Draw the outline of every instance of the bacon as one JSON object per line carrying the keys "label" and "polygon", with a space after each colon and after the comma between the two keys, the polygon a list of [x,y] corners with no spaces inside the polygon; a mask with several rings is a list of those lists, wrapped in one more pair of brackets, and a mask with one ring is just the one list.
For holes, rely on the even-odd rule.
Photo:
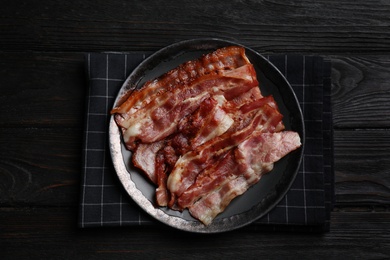
{"label": "bacon", "polygon": [[256,165],[257,162],[273,163],[277,161],[292,151],[296,149],[301,146],[300,138],[297,132],[290,131],[286,131],[275,133],[265,133],[257,131],[252,134],[251,138],[250,138],[243,142],[238,146],[238,149],[243,158],[247,159],[247,164],[252,165]]}
{"label": "bacon", "polygon": [[178,125],[178,132],[167,138],[162,141],[158,141],[150,144],[140,143],[136,149],[133,158],[133,163],[138,167],[144,170],[149,176],[153,176],[154,165],[153,160],[155,160],[157,152],[164,146],[171,146],[175,150],[177,155],[181,155],[213,138],[222,134],[228,130],[233,123],[233,120],[221,107],[227,100],[217,102],[214,98],[209,98],[202,102],[197,111],[181,120]]}
{"label": "bacon", "polygon": [[134,153],[133,152],[132,161],[134,166],[142,170],[147,178],[152,182],[156,184],[157,182],[157,178],[155,173],[156,165],[156,157],[157,153],[160,149],[164,147],[165,143],[165,141],[163,140],[158,142],[150,144],[139,144],[136,149]]}
{"label": "bacon", "polygon": [[186,207],[188,207],[192,216],[202,221],[205,225],[209,225],[216,216],[223,211],[226,207],[233,199],[242,194],[250,187],[255,184],[260,180],[262,175],[272,170],[273,164],[290,152],[301,146],[299,135],[296,132],[286,131],[285,132],[273,133],[256,132],[248,139],[240,144],[235,150],[235,156],[229,156],[229,162],[224,161],[231,167],[231,171],[214,171],[211,181],[202,179],[198,181],[200,183],[194,187],[186,192],[194,197],[188,200],[191,196],[187,196]]}
{"label": "bacon", "polygon": [[167,197],[166,180],[166,172],[170,172],[175,164],[179,156],[215,137],[220,135],[227,131],[233,123],[233,120],[221,107],[227,100],[219,98],[221,104],[212,98],[207,98],[200,106],[197,111],[180,121],[178,133],[164,140],[149,144],[139,144],[133,156],[133,162],[136,167],[141,168],[149,179],[158,186],[156,190],[156,194],[157,204],[161,206],[165,206]]}
{"label": "bacon", "polygon": [[221,213],[234,198],[244,193],[248,188],[248,184],[244,177],[239,177],[224,185],[217,191],[213,192],[209,194],[201,200],[197,202],[192,206],[189,209],[190,214],[195,218],[201,221],[204,225],[209,225],[219,213]]}
{"label": "bacon", "polygon": [[123,136],[125,143],[129,150],[132,150],[136,145],[136,140],[145,143],[152,143],[161,140],[175,132],[178,123],[180,119],[195,111],[202,101],[209,97],[209,93],[201,93],[203,94],[193,97],[189,97],[179,100],[176,98],[165,97],[165,100],[158,100],[159,102],[150,107],[148,105],[145,110],[143,109],[137,111],[128,121],[127,125],[122,128],[126,129],[123,132]]}
{"label": "bacon", "polygon": [[[167,138],[162,141],[155,142],[150,144],[140,143],[137,147],[132,158],[133,164],[137,167],[143,170],[148,178],[154,183],[156,183],[155,170],[155,161],[158,151],[164,147],[171,146],[177,156],[182,156],[189,151],[193,150],[204,143],[216,137],[221,135],[226,131],[233,133],[238,131],[248,125],[253,118],[254,113],[260,108],[266,104],[276,108],[275,100],[270,96],[246,103],[240,106],[235,101],[231,102],[227,102],[223,96],[214,96],[214,98],[208,98],[202,103],[196,112],[182,119],[179,123],[178,128],[178,132]],[[281,115],[274,111],[267,112],[276,118],[281,118]],[[170,164],[174,165],[176,163],[171,158]],[[251,90],[246,93],[251,93]]]}
{"label": "bacon", "polygon": [[177,202],[178,207],[182,209],[192,206],[192,204],[210,191],[214,190],[219,187],[233,178],[237,171],[238,164],[234,160],[233,155],[234,157],[233,149],[224,155],[220,157],[223,157],[215,164],[211,164],[200,173],[197,176],[195,182],[178,197]]}
{"label": "bacon", "polygon": [[[129,149],[133,149],[137,145],[134,143],[138,140],[145,143],[151,143],[162,139],[175,132],[179,120],[195,111],[203,101],[211,95],[223,94],[227,101],[245,92],[258,85],[252,65],[246,65],[236,70],[238,70],[234,75],[238,76],[244,74],[243,78],[230,77],[233,75],[231,72],[229,77],[212,75],[207,75],[187,86],[183,86],[176,88],[171,92],[167,92],[153,100],[147,105],[136,112],[128,119],[117,123],[123,130],[123,137],[125,142]],[[248,78],[247,74],[251,74]]]}
{"label": "bacon", "polygon": [[239,107],[243,105],[244,104],[253,102],[257,100],[259,100],[263,97],[260,92],[258,85],[250,90],[236,97],[229,101],[230,105],[234,107]]}
{"label": "bacon", "polygon": [[171,90],[180,85],[187,85],[191,82],[205,75],[225,70],[232,70],[243,66],[250,63],[245,54],[245,50],[241,47],[231,46],[229,47],[221,48],[211,53],[207,54],[196,60],[187,62],[170,71],[158,78],[151,81],[146,82],[142,88],[138,90],[134,90],[130,97],[123,103],[119,107],[115,107],[111,112],[113,114],[120,114],[117,119],[118,122],[125,120],[136,111],[141,108],[160,95]]}
{"label": "bacon", "polygon": [[231,127],[226,133],[211,140],[198,147],[194,150],[187,153],[178,160],[168,178],[168,187],[173,196],[169,205],[173,205],[175,198],[179,197],[185,190],[193,184],[197,175],[209,165],[213,164],[226,152],[239,144],[249,137],[252,132],[256,130],[273,132],[280,123],[282,116],[277,110],[266,104],[257,111],[249,124],[243,127],[238,123],[245,123],[245,120],[238,120],[237,125],[233,128]]}
{"label": "bacon", "polygon": [[[219,99],[220,104],[214,99],[210,98],[204,101],[201,105],[197,113],[194,113],[194,116],[187,117],[192,121],[191,128],[196,130],[192,136],[187,136],[190,140],[190,148],[194,149],[199,146],[217,136],[224,134],[232,125],[234,121],[221,107],[226,101],[223,97]],[[187,126],[183,126],[178,128],[183,132],[181,129]]]}

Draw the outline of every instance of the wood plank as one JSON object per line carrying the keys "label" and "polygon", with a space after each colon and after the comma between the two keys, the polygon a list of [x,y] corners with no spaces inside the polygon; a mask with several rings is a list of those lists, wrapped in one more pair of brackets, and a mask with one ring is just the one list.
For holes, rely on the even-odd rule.
{"label": "wood plank", "polygon": [[335,184],[337,205],[372,205],[379,204],[390,205],[390,130],[336,130],[334,133],[334,142],[335,146],[334,150],[336,175]]}
{"label": "wood plank", "polygon": [[366,259],[390,257],[389,233],[390,229],[390,212],[337,212],[332,213],[331,232],[323,234],[309,234],[253,231],[250,227],[230,232],[228,236],[224,233],[207,236],[178,231],[164,226],[108,228],[94,229],[77,229],[75,224],[76,208],[0,208],[0,247],[2,256],[6,259],[17,258],[84,258],[105,259],[114,257],[119,258],[144,259],[175,258],[198,259],[202,257],[212,258],[243,257],[283,258],[291,256],[292,252],[296,258],[305,258],[309,255],[315,258],[333,258],[343,256]]}
{"label": "wood plank", "polygon": [[70,129],[36,129],[32,128],[26,129],[12,128],[0,129],[0,205],[6,206],[25,205],[77,205],[79,196],[81,171],[81,148],[82,130],[74,128]]}
{"label": "wood plank", "polygon": [[[81,127],[83,123],[84,99],[87,84],[84,73],[84,53],[62,53],[28,52],[13,53],[9,52],[0,53],[0,75],[1,81],[0,110],[8,113],[0,113],[0,127]],[[390,101],[390,87],[387,81],[390,76],[390,56],[369,55],[351,56],[352,57],[329,56],[332,62],[332,98],[334,127],[339,128],[390,128]],[[14,104],[24,104],[18,107]]]}
{"label": "wood plank", "polygon": [[390,73],[390,55],[378,55],[376,56],[332,57],[332,103],[334,127],[339,128],[359,128],[363,127],[370,128],[389,128],[390,124],[390,87],[389,83]]}
{"label": "wood plank", "polygon": [[3,111],[0,115],[0,127],[80,127],[83,123],[84,100],[87,84],[85,80],[84,69],[84,58],[82,53],[59,53],[53,54],[41,52],[41,53],[22,52],[20,53],[0,53],[0,75],[1,81],[0,110]]}
{"label": "wood plank", "polygon": [[268,53],[279,52],[336,54],[334,53],[371,53],[388,52],[390,43],[389,19],[390,4],[379,0],[369,1],[358,0],[351,4],[349,0],[336,1],[332,4],[325,0],[307,1],[238,1],[221,2],[209,1],[165,1],[163,7],[150,0],[140,1],[123,1],[115,4],[105,1],[84,1],[78,6],[66,1],[41,1],[34,3],[7,0],[3,2],[2,14],[0,18],[0,44],[2,50],[15,51],[27,50],[40,51],[104,51],[155,50],[179,40],[204,37],[218,37],[234,40]]}

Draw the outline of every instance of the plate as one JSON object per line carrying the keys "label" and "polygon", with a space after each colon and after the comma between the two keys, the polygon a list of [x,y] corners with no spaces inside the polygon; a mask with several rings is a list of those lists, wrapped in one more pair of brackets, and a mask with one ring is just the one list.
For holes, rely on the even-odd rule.
{"label": "plate", "polygon": [[216,233],[234,230],[249,224],[265,215],[280,202],[289,189],[297,174],[302,159],[305,136],[302,112],[294,92],[290,85],[277,68],[261,55],[252,49],[234,42],[213,38],[211,39],[197,39],[179,42],[166,47],[158,51],[147,58],[133,71],[122,86],[114,103],[114,107],[120,104],[135,89],[140,87],[147,81],[155,78],[176,67],[186,61],[198,58],[202,55],[226,46],[237,45],[245,48],[247,56],[256,69],[257,77],[263,96],[273,95],[283,116],[283,121],[287,130],[292,130],[299,133],[302,143],[302,147],[292,152],[277,162],[272,171],[262,177],[260,181],[249,189],[242,195],[234,199],[229,205],[224,212],[217,216],[211,224],[206,226],[192,217],[187,210],[180,212],[164,208],[155,207],[154,202],[155,187],[144,177],[143,173],[131,164],[131,152],[126,149],[122,140],[120,132],[113,118],[110,118],[109,129],[109,145],[114,167],[123,186],[132,199],[144,210],[154,218],[172,227],[186,231],[200,233]]}

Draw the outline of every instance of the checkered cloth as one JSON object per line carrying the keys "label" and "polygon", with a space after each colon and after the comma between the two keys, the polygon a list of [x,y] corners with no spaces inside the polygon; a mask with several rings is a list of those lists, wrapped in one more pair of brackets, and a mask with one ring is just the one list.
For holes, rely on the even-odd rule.
{"label": "checkered cloth", "polygon": [[[330,101],[330,62],[318,56],[286,55],[273,55],[267,57],[285,76],[293,88],[300,103],[304,116],[306,132],[306,145],[302,164],[296,179],[284,199],[267,215],[251,224],[250,228],[257,229],[315,231],[328,231],[330,216],[334,199],[333,149],[332,144],[332,121]],[[85,124],[79,219],[79,227],[146,225],[152,225],[158,222],[149,216],[133,202],[120,183],[113,168],[108,147],[108,137],[109,113],[117,94],[123,83],[131,72],[149,53],[141,53],[137,52],[128,54],[108,53],[91,53],[86,55],[87,78],[89,83],[86,103]]]}

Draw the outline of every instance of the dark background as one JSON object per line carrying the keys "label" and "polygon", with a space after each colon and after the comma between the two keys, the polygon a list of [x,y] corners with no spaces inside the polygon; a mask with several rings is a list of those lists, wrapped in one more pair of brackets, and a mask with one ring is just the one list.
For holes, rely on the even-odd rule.
{"label": "dark background", "polygon": [[[29,258],[147,258],[207,258],[248,257],[278,258],[286,257],[327,258],[346,256],[354,258],[390,258],[390,14],[390,2],[385,0],[358,1],[237,1],[34,1],[2,0],[0,13],[0,259]],[[162,226],[119,228],[77,229],[77,220],[81,170],[81,157],[84,103],[86,84],[84,73],[84,53],[89,52],[113,51],[117,52],[154,51],[177,41],[202,37],[217,37],[239,42],[264,54],[305,54],[322,55],[332,61],[332,104],[333,114],[336,205],[331,217],[331,231],[324,234],[262,231],[246,228],[223,234],[205,236],[185,233]]]}

